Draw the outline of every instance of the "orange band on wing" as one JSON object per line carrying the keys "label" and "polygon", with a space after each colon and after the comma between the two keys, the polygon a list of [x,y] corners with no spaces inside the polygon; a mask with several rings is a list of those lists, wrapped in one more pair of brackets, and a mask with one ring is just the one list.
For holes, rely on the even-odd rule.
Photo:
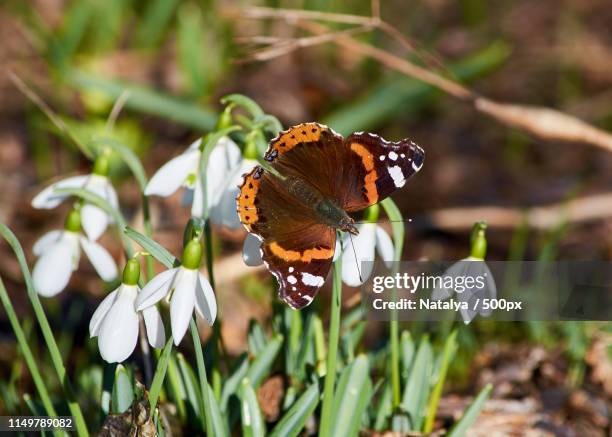
{"label": "orange band on wing", "polygon": [[256,167],[254,170],[244,176],[244,181],[240,189],[240,193],[237,199],[238,213],[241,222],[248,228],[259,220],[257,209],[255,205],[255,202],[261,181],[261,175],[264,170],[260,167]]}
{"label": "orange band on wing", "polygon": [[315,123],[304,123],[299,125],[294,126],[274,140],[271,145],[271,149],[267,155],[268,155],[275,150],[279,155],[287,152],[297,145],[302,143],[306,143],[319,141],[323,127]]}
{"label": "orange band on wing", "polygon": [[366,174],[364,182],[365,194],[369,204],[371,205],[377,203],[378,199],[378,192],[376,187],[377,173],[374,166],[374,158],[371,152],[366,147],[359,143],[351,143],[351,150],[360,156],[363,165],[367,173]]}
{"label": "orange band on wing", "polygon": [[276,242],[272,242],[267,246],[273,255],[287,262],[294,261],[299,261],[307,263],[313,261],[311,260],[320,259],[319,260],[332,258],[334,254],[334,248],[320,247],[304,250],[303,252],[290,250],[285,249]]}

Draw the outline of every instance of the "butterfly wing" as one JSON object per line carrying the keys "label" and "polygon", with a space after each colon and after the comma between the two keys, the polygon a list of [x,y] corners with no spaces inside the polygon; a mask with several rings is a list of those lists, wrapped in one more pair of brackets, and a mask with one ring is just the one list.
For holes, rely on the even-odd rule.
{"label": "butterfly wing", "polygon": [[316,188],[325,196],[331,199],[348,212],[358,211],[379,202],[398,189],[404,186],[408,178],[420,170],[424,160],[424,150],[408,139],[397,142],[388,142],[379,136],[368,133],[355,133],[344,139],[328,127],[315,123],[303,123],[283,132],[271,142],[265,157],[281,174],[298,176]]}
{"label": "butterfly wing", "polygon": [[299,309],[309,304],[325,281],[330,269],[335,249],[336,234],[333,228],[317,222],[313,211],[299,202],[284,189],[282,181],[258,165],[249,173],[245,175],[237,200],[238,213],[241,221],[249,231],[262,240],[262,257],[269,271],[278,279],[280,298],[294,308]]}

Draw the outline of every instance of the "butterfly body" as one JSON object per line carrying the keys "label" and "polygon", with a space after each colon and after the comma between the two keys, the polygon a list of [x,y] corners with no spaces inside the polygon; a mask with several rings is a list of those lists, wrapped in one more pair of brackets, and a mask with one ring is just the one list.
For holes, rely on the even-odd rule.
{"label": "butterfly body", "polygon": [[328,275],[334,254],[337,230],[357,235],[358,230],[350,213],[360,211],[380,201],[404,185],[407,179],[421,168],[424,158],[424,151],[411,141],[389,142],[376,135],[365,133],[354,133],[345,139],[327,127],[316,123],[305,123],[288,129],[272,140],[264,157],[273,171],[258,166],[245,176],[237,200],[237,208],[240,219],[246,229],[262,241],[261,250],[264,263],[279,282],[279,296],[293,308],[302,308],[310,303]]}

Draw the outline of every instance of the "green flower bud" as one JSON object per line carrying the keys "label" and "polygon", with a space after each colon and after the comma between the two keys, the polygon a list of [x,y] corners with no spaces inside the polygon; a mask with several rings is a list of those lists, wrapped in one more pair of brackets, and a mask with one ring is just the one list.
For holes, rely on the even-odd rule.
{"label": "green flower bud", "polygon": [[137,285],[140,277],[140,264],[138,260],[134,258],[130,258],[127,262],[124,268],[123,273],[122,280],[123,284],[132,286]]}
{"label": "green flower bud", "polygon": [[375,205],[369,206],[365,212],[364,219],[364,221],[368,223],[375,223],[378,221],[380,212],[380,206],[377,204],[373,204]]}
{"label": "green flower bud", "polygon": [[204,227],[204,222],[201,218],[197,217],[191,217],[188,222],[184,230],[183,239],[183,246],[186,247],[191,240],[199,238],[199,237],[203,231]]}
{"label": "green flower bud", "polygon": [[79,209],[72,209],[67,216],[65,221],[64,228],[65,230],[73,232],[80,232],[82,228],[81,225],[81,217]]}
{"label": "green flower bud", "polygon": [[233,104],[229,104],[223,111],[218,118],[215,130],[219,130],[224,129],[230,127],[233,123],[232,116],[231,112],[234,106]]}
{"label": "green flower bud", "polygon": [[194,270],[199,268],[201,263],[202,253],[202,246],[198,240],[195,239],[190,241],[185,247],[183,253],[182,262],[182,266],[188,269]]}
{"label": "green flower bud", "polygon": [[485,233],[487,226],[486,222],[476,222],[473,227],[471,237],[471,247],[470,256],[479,259],[484,260],[486,256],[487,247],[487,243]]}
{"label": "green flower bud", "polygon": [[243,152],[243,156],[245,159],[256,160],[259,154],[257,144],[257,136],[259,136],[262,134],[258,131],[253,131],[247,135],[246,141]]}
{"label": "green flower bud", "polygon": [[102,152],[96,159],[94,163],[93,172],[94,174],[102,176],[108,176],[110,167],[110,162],[108,154]]}

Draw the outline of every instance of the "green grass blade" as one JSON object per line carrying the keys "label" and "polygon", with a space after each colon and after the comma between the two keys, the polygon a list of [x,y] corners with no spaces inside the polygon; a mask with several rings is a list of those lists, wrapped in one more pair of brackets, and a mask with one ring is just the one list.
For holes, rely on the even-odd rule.
{"label": "green grass blade", "polygon": [[284,415],[277,424],[270,434],[270,437],[297,437],[305,425],[307,420],[311,417],[319,403],[320,393],[318,384],[315,383],[309,386],[288,411]]}
{"label": "green grass blade", "polygon": [[489,384],[484,387],[466,411],[459,421],[450,431],[447,437],[461,437],[465,436],[467,431],[473,424],[476,420],[489,396],[493,385]]}
{"label": "green grass blade", "polygon": [[233,394],[237,393],[240,383],[245,377],[249,368],[248,356],[245,354],[240,362],[240,363],[231,376],[227,378],[223,387],[220,400],[220,410],[225,416],[228,412],[228,406],[230,398]]}
{"label": "green grass blade", "polygon": [[151,411],[154,411],[160,394],[168,366],[173,343],[173,339],[171,335],[166,343],[158,361],[149,392],[149,402]]}
{"label": "green grass blade", "polygon": [[152,239],[142,234],[130,227],[126,227],[124,232],[126,236],[138,244],[168,269],[178,265],[179,263],[178,259],[171,254],[168,250]]}
{"label": "green grass blade", "polygon": [[437,411],[444,384],[446,379],[446,375],[452,359],[457,348],[457,331],[453,331],[447,339],[444,348],[437,381],[431,394],[427,410],[426,418],[423,430],[426,434],[432,432]]}
{"label": "green grass blade", "polygon": [[271,367],[275,360],[283,344],[283,335],[278,334],[271,340],[268,343],[262,351],[257,356],[253,362],[249,367],[246,377],[251,383],[253,387],[258,387],[265,377],[270,371]]}
{"label": "green grass blade", "polygon": [[262,437],[266,435],[266,429],[262,414],[260,410],[256,394],[248,378],[244,378],[241,383],[238,393],[241,403],[241,414],[242,436],[247,437]]}
{"label": "green grass blade", "polygon": [[363,415],[369,402],[372,389],[372,385],[369,376],[369,363],[366,355],[360,355],[348,366],[343,371],[340,377],[334,398],[333,416],[330,435],[333,436],[356,436],[359,431]]}
{"label": "green grass blade", "polygon": [[431,346],[427,337],[421,340],[403,395],[402,404],[405,411],[409,414],[410,420],[411,430],[416,431],[420,430],[423,419],[424,409],[429,396],[430,384],[430,379],[433,366],[433,354]]}

